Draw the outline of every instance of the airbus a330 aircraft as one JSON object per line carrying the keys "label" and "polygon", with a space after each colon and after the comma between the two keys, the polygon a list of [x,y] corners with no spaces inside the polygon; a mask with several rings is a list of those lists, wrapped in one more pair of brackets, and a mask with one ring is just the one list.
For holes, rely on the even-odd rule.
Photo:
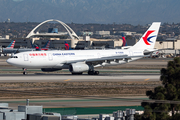
{"label": "airbus a330 aircraft", "polygon": [[13,56],[7,60],[7,63],[24,69],[23,75],[24,74],[26,74],[26,68],[36,68],[40,69],[45,72],[49,72],[64,69],[69,69],[69,71],[73,74],[82,74],[82,73],[87,71],[89,75],[98,75],[100,71],[95,71],[94,68],[102,66],[115,65],[127,63],[141,58],[146,56],[145,53],[155,51],[154,47],[158,33],[160,25],[160,22],[154,22],[150,27],[144,34],[136,44],[128,49],[119,49],[97,50],[63,50],[41,51],[35,51],[18,53]]}

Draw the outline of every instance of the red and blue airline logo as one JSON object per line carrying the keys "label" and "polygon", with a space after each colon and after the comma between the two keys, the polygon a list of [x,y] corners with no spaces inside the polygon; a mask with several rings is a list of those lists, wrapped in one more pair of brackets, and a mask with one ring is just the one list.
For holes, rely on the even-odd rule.
{"label": "red and blue airline logo", "polygon": [[11,46],[9,47],[14,48],[15,42],[15,40],[11,45]]}
{"label": "red and blue airline logo", "polygon": [[69,50],[69,45],[66,41],[65,43],[65,49],[68,50]]}
{"label": "red and blue airline logo", "polygon": [[123,33],[122,33],[123,45],[123,46],[127,46],[127,44]]}
{"label": "red and blue airline logo", "polygon": [[15,40],[13,41],[5,48],[9,49],[13,49],[15,44]]}
{"label": "red and blue airline logo", "polygon": [[[146,45],[152,45],[149,43],[153,43],[153,42],[149,40],[157,35],[153,36],[151,36],[149,35],[155,31],[156,30],[149,30],[149,32],[148,30],[146,34],[144,38],[143,36],[143,39]],[[150,36],[150,37],[149,38],[149,36]]]}

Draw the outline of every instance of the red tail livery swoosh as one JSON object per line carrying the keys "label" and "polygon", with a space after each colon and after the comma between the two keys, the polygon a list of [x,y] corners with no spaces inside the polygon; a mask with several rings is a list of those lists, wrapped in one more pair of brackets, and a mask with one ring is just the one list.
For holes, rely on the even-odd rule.
{"label": "red tail livery swoosh", "polygon": [[67,43],[65,43],[65,49],[68,50],[69,50],[69,44]]}
{"label": "red tail livery swoosh", "polygon": [[148,43],[148,37],[151,33],[155,31],[156,30],[151,30],[147,32],[145,36],[144,38],[143,36],[143,39],[146,45],[152,45]]}

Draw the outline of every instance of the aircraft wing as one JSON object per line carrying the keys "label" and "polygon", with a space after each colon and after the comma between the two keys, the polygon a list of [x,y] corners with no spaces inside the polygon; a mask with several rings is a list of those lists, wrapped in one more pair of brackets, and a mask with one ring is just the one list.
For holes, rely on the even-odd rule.
{"label": "aircraft wing", "polygon": [[90,63],[95,63],[99,62],[112,61],[117,60],[130,59],[136,57],[136,58],[141,57],[146,57],[150,55],[144,55],[134,56],[122,55],[118,55],[118,56],[104,57],[96,58],[86,59],[72,60],[64,61],[64,64],[69,64],[81,62]]}

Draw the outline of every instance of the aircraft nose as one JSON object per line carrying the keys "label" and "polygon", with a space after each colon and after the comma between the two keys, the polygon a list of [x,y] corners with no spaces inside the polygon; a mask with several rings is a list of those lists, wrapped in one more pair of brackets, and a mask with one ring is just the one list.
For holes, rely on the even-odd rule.
{"label": "aircraft nose", "polygon": [[12,59],[10,58],[5,61],[9,64],[12,64]]}

